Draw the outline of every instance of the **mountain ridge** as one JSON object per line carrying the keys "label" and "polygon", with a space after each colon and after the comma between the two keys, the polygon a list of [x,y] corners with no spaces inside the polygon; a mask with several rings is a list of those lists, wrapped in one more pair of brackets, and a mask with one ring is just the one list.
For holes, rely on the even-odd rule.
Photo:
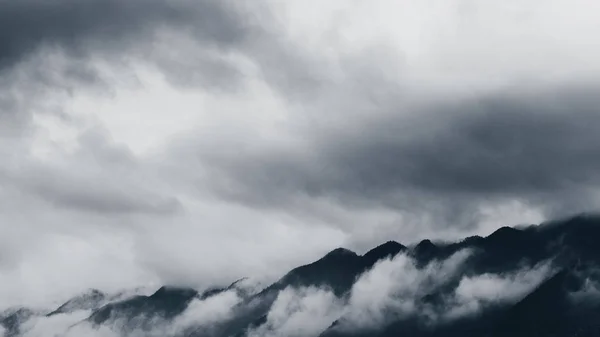
{"label": "mountain ridge", "polygon": [[[600,216],[584,215],[522,228],[502,227],[485,237],[474,236],[450,243],[434,243],[425,239],[410,248],[395,241],[388,241],[360,255],[345,248],[334,249],[316,261],[293,269],[274,283],[255,293],[249,293],[238,286],[243,279],[224,287],[211,288],[202,293],[190,288],[163,286],[147,297],[140,295],[100,305],[108,297],[95,289],[72,299],[45,315],[47,316],[65,314],[75,309],[93,310],[87,321],[98,327],[116,318],[134,324],[124,325],[125,329],[154,329],[152,320],[139,322],[140,317],[158,316],[169,323],[186,311],[192,301],[203,301],[232,291],[240,300],[231,308],[231,317],[213,325],[209,333],[202,327],[185,329],[184,337],[208,336],[245,336],[251,331],[268,328],[270,313],[274,304],[287,289],[320,289],[328,291],[345,303],[351,303],[354,288],[358,280],[385,261],[388,266],[396,261],[395,257],[403,255],[408,263],[414,260],[414,270],[420,272],[434,266],[432,277],[448,261],[461,252],[469,252],[454,276],[414,301],[417,307],[435,311],[467,281],[506,275],[518,275],[518,271],[524,269],[534,270],[542,263],[551,264],[556,273],[540,280],[540,284],[513,303],[492,306],[478,313],[432,327],[421,321],[420,315],[389,319],[378,329],[364,334],[343,332],[335,319],[317,336],[394,336],[403,331],[410,331],[415,336],[450,336],[459,332],[463,335],[498,337],[537,334],[541,336],[551,336],[553,331],[519,320],[523,313],[539,312],[541,317],[533,318],[526,322],[541,322],[548,319],[564,322],[553,327],[564,336],[592,334],[600,328],[594,320],[600,321],[600,305],[592,305],[580,310],[569,301],[571,292],[583,291],[583,284],[591,279],[591,270],[600,265],[600,246],[596,243],[600,236]],[[8,337],[19,336],[19,321],[28,319],[25,314],[20,317],[14,313],[0,317],[0,324],[10,333]],[[569,315],[561,315],[564,310]]]}

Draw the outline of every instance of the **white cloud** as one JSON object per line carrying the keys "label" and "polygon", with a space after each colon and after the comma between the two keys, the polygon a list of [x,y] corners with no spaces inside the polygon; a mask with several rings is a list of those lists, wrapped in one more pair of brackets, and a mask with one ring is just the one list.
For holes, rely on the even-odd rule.
{"label": "white cloud", "polygon": [[593,270],[588,270],[589,274],[585,276],[583,275],[577,275],[582,278],[582,283],[581,288],[576,291],[570,292],[570,298],[577,303],[585,305],[589,303],[593,304],[597,303],[600,299],[600,282],[598,277],[600,276],[600,270],[596,269],[591,269]]}
{"label": "white cloud", "polygon": [[85,310],[66,314],[59,314],[48,317],[42,316],[34,317],[26,322],[21,328],[22,337],[43,337],[60,335],[66,332],[72,326],[90,316],[91,311]]}
{"label": "white cloud", "polygon": [[279,293],[269,312],[265,323],[259,327],[250,331],[248,337],[301,337],[316,336],[326,329],[332,322],[339,318],[342,312],[342,303],[331,291],[314,288],[307,288],[295,289],[289,287]]}
{"label": "white cloud", "polygon": [[479,312],[487,306],[497,304],[516,302],[534,289],[551,274],[552,270],[551,264],[547,262],[531,268],[527,268],[513,272],[504,274],[486,274],[462,278],[458,286],[446,305],[448,306],[442,316],[443,319],[454,319]]}
{"label": "white cloud", "polygon": [[156,277],[146,272],[136,264],[132,249],[131,233],[119,231],[106,232],[94,229],[94,227],[83,227],[81,233],[74,232],[32,233],[26,230],[20,231],[23,238],[37,238],[32,242],[24,241],[18,251],[21,255],[14,257],[18,262],[4,268],[0,274],[0,280],[4,286],[0,290],[0,307],[7,306],[26,305],[51,310],[76,295],[83,293],[92,287],[111,293],[126,289],[152,285],[158,283]]}
{"label": "white cloud", "polygon": [[434,261],[423,268],[419,268],[414,260],[406,254],[401,254],[390,260],[384,260],[375,265],[373,269],[361,276],[353,286],[349,303],[341,325],[341,329],[368,328],[373,328],[381,326],[395,318],[400,318],[419,313],[419,302],[422,297],[428,294],[442,284],[452,279],[460,269],[463,264],[472,253],[467,250],[463,250],[442,261]]}
{"label": "white cloud", "polygon": [[203,300],[196,299],[191,302],[186,310],[174,320],[172,328],[176,331],[181,331],[186,328],[193,327],[209,326],[232,317],[234,307],[242,301],[235,290],[231,290],[223,293],[221,293]]}

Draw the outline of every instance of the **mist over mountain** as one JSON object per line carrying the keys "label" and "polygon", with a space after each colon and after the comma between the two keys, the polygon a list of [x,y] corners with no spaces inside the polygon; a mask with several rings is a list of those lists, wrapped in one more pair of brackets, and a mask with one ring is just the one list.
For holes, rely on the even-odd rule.
{"label": "mist over mountain", "polygon": [[399,336],[419,337],[598,336],[599,288],[598,212],[600,203],[600,5],[595,0],[0,0],[0,337],[266,337]]}
{"label": "mist over mountain", "polygon": [[242,279],[222,288],[213,288],[203,291],[166,285],[149,295],[137,295],[116,297],[93,290],[72,299],[57,308],[40,311],[17,307],[1,314],[0,321],[5,336],[100,336],[247,337],[282,336],[314,337],[353,336],[547,336],[598,336],[600,329],[600,247],[597,243],[600,236],[600,216],[581,215],[572,218],[519,228],[503,227],[485,237],[469,237],[456,242],[433,242],[426,239],[409,247],[390,240],[362,255],[343,248],[335,249],[318,260],[291,270],[276,282],[264,288],[257,287],[248,279]]}

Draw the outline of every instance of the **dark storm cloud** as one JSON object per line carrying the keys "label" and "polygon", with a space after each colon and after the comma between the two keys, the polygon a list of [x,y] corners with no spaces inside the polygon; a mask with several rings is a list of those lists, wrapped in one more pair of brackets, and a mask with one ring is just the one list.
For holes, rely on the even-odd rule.
{"label": "dark storm cloud", "polygon": [[[371,117],[356,124],[346,123],[344,128],[323,129],[310,135],[304,133],[308,151],[256,152],[245,155],[237,151],[235,157],[220,153],[205,153],[206,160],[211,163],[214,178],[210,183],[218,193],[241,202],[266,207],[294,207],[296,201],[303,198],[335,200],[347,205],[370,207],[379,206],[405,211],[443,212],[446,218],[452,213],[472,214],[479,204],[486,201],[519,200],[554,211],[577,212],[594,204],[592,192],[600,186],[600,178],[597,173],[600,168],[600,133],[600,106],[599,91],[591,87],[565,88],[526,93],[501,92],[471,99],[455,99],[422,104],[416,107],[397,106],[398,111],[410,109],[409,113],[386,113]],[[393,112],[394,106],[381,108]]]}
{"label": "dark storm cloud", "polygon": [[209,45],[224,46],[234,43],[244,35],[244,31],[241,27],[242,23],[224,2],[208,1],[178,1],[156,0],[145,1],[91,0],[64,0],[50,1],[34,0],[16,1],[2,0],[0,6],[0,67],[7,67],[15,64],[42,46],[55,46],[67,49],[74,54],[87,52],[85,47],[99,43],[106,49],[121,48],[130,43],[127,39],[144,39],[146,34],[154,34],[156,29],[166,26],[172,26],[191,29],[196,37]]}
{"label": "dark storm cloud", "polygon": [[[403,187],[411,187],[438,193],[497,194],[519,195],[533,193],[549,193],[581,188],[599,183],[596,171],[600,166],[600,151],[596,145],[600,137],[595,131],[600,127],[600,113],[598,91],[583,89],[583,91],[548,92],[535,94],[494,96],[424,108],[415,119],[421,118],[428,121],[420,127],[415,123],[402,125],[403,121],[390,116],[365,127],[360,134],[345,134],[343,142],[333,142],[333,146],[325,145],[327,153],[322,159],[331,158],[328,166],[337,168],[334,175],[344,178],[341,184],[334,184],[335,189],[360,190],[377,194]],[[364,183],[368,190],[358,187],[353,181]]]}
{"label": "dark storm cloud", "polygon": [[171,215],[180,211],[182,206],[179,200],[154,189],[145,188],[130,178],[120,179],[114,176],[99,174],[94,174],[91,179],[92,173],[85,175],[72,173],[68,174],[56,169],[39,167],[28,169],[17,174],[13,173],[1,172],[0,180],[7,189],[15,187],[20,191],[28,193],[45,202],[60,209],[65,209],[93,213],[106,216],[134,214]]}
{"label": "dark storm cloud", "polygon": [[[130,1],[110,0],[28,0],[20,1],[0,0],[0,136],[27,136],[34,113],[61,115],[65,105],[54,97],[70,97],[75,91],[100,89],[100,93],[110,93],[115,86],[97,66],[98,61],[108,63],[112,71],[125,75],[135,84],[137,76],[131,65],[149,65],[160,70],[172,84],[199,86],[208,89],[229,91],[238,87],[242,77],[235,63],[227,58],[229,52],[241,46],[252,30],[248,17],[230,2],[205,0],[198,1],[178,0],[134,0]],[[169,45],[174,38],[183,39]]]}
{"label": "dark storm cloud", "polygon": [[[135,0],[130,1],[110,0],[28,0],[20,1],[0,0],[0,94],[0,122],[23,128],[30,119],[29,112],[32,104],[27,97],[34,97],[43,102],[42,95],[48,91],[56,92],[60,90],[70,93],[81,88],[88,89],[99,86],[105,91],[110,91],[112,86],[96,67],[96,60],[103,60],[122,73],[130,72],[135,77],[129,66],[136,61],[156,67],[173,83],[184,85],[195,85],[209,88],[230,90],[236,87],[241,78],[236,65],[225,58],[224,53],[242,42],[250,32],[248,23],[236,8],[229,3],[221,1]],[[161,49],[155,46],[159,34],[177,30],[176,36],[188,36],[193,43],[180,43],[176,46],[166,46]],[[66,62],[55,62],[50,56],[57,53],[66,58]]]}
{"label": "dark storm cloud", "polygon": [[106,185],[91,183],[69,179],[58,180],[57,177],[53,177],[55,184],[50,184],[46,181],[33,187],[36,194],[41,196],[50,203],[61,208],[64,208],[90,212],[107,215],[114,214],[138,214],[169,215],[179,211],[181,206],[177,198],[166,198],[159,196],[141,192],[133,187],[125,186],[114,186],[114,183]]}
{"label": "dark storm cloud", "polygon": [[[97,60],[107,61],[112,69],[136,77],[131,65],[150,65],[162,72],[172,85],[201,87],[205,89],[230,92],[239,88],[245,77],[240,64],[241,59],[258,66],[259,71],[270,86],[282,93],[285,98],[300,97],[306,92],[315,93],[323,79],[324,66],[317,66],[320,60],[286,36],[284,26],[274,18],[266,4],[250,2],[244,4],[228,1],[200,0],[133,0],[129,1],[111,0],[62,0],[50,1],[34,0],[14,1],[0,0],[0,72],[3,78],[0,82],[0,106],[3,111],[24,114],[26,109],[22,100],[14,91],[36,93],[60,89],[68,92],[100,85],[107,92],[113,87],[97,68]],[[66,58],[66,62],[53,63],[51,56],[57,53]],[[15,90],[15,83],[22,85]]]}

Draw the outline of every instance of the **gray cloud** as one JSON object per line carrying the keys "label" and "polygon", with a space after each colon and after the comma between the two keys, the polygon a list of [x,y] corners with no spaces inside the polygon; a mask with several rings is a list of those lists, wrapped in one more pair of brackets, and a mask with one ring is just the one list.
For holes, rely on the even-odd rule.
{"label": "gray cloud", "polygon": [[[302,1],[281,2],[62,0],[0,1],[0,165],[0,226],[4,233],[3,258],[12,269],[2,281],[13,284],[1,295],[12,303],[45,297],[44,292],[64,298],[69,290],[97,280],[99,286],[146,280],[203,284],[266,273],[275,274],[342,244],[362,250],[392,238],[405,242],[433,234],[441,237],[459,231],[477,231],[488,211],[496,221],[489,228],[525,220],[511,206],[546,215],[576,212],[600,206],[598,172],[598,67],[597,43],[588,39],[588,32],[599,30],[593,3],[556,0],[541,9],[535,1],[521,5],[518,23],[513,9],[485,2],[465,6],[455,0],[436,7],[416,2],[347,3],[348,8],[305,8]],[[71,262],[61,247],[70,247],[95,263],[95,270],[108,276],[90,279],[91,271]],[[55,270],[43,267],[53,264],[67,269],[74,284],[65,284]],[[20,267],[31,269],[28,279],[54,280],[54,284],[24,283]],[[225,247],[232,249],[218,259],[199,259]],[[414,17],[432,17],[432,21],[410,20]],[[121,242],[117,250],[106,242]],[[150,149],[134,150],[137,143]]]}
{"label": "gray cloud", "polygon": [[31,81],[53,82],[54,87],[69,81],[88,86],[94,84],[106,84],[101,72],[96,67],[94,60],[103,59],[125,72],[132,72],[127,68],[136,63],[145,63],[158,68],[172,84],[187,86],[202,86],[206,88],[230,91],[238,88],[245,77],[236,57],[256,63],[264,79],[289,96],[302,96],[303,92],[315,92],[322,77],[321,70],[309,71],[320,60],[301,50],[297,44],[278,31],[286,29],[272,15],[268,5],[253,1],[243,4],[227,1],[152,0],[146,1],[87,0],[83,1],[63,0],[48,2],[37,0],[28,0],[16,3],[5,1],[0,2],[0,45],[4,47],[0,53],[0,71],[6,72],[39,54],[64,53],[69,60],[69,64],[59,71],[56,65],[38,63],[29,75]]}
{"label": "gray cloud", "polygon": [[[34,192],[52,204],[63,207],[103,214],[120,213],[145,213],[158,215],[175,213],[181,206],[176,198],[165,198],[141,191],[133,186],[121,185],[109,180],[91,182],[85,179],[44,174],[46,181],[39,180],[31,187]],[[40,172],[33,174],[32,179],[41,176]]]}
{"label": "gray cloud", "polygon": [[600,167],[597,130],[600,126],[598,92],[592,87],[567,87],[529,92],[503,91],[476,98],[426,102],[411,106],[392,100],[379,107],[385,113],[344,122],[344,127],[331,127],[315,121],[312,130],[305,126],[302,135],[303,147],[272,150],[265,144],[263,149],[241,153],[215,152],[202,148],[197,153],[211,172],[209,184],[221,196],[257,207],[295,208],[301,199],[318,199],[335,200],[350,207],[381,207],[410,212],[441,212],[446,220],[465,220],[460,215],[452,219],[451,214],[473,214],[482,203],[518,200],[545,209],[549,214],[582,211],[597,204],[594,194],[600,183],[595,173]]}
{"label": "gray cloud", "polygon": [[142,166],[141,162],[126,148],[113,143],[102,130],[90,129],[79,136],[80,150],[63,157],[61,161],[51,164],[29,158],[19,163],[20,167],[0,167],[0,179],[3,179],[5,184],[27,192],[57,207],[101,214],[129,214],[144,213],[158,215],[172,214],[182,209],[178,199],[163,192],[146,184],[153,179]]}
{"label": "gray cloud", "polygon": [[186,1],[162,1],[158,0],[144,1],[87,0],[83,1],[63,0],[49,2],[36,0],[27,0],[18,2],[4,1],[0,2],[0,32],[0,43],[3,47],[0,56],[0,61],[5,68],[19,62],[29,54],[45,46],[56,46],[67,49],[75,55],[88,52],[87,47],[99,44],[104,48],[117,49],[131,46],[130,39],[139,40],[156,33],[157,29],[167,26],[193,29],[194,36],[211,45],[224,46],[231,44],[242,38],[245,32],[241,27],[242,23],[234,14],[233,9],[223,2],[201,1],[190,2]]}
{"label": "gray cloud", "polygon": [[147,1],[86,0],[82,1],[68,0],[49,1],[27,0],[18,2],[0,1],[0,74],[0,118],[2,135],[16,134],[29,126],[34,111],[39,111],[60,113],[63,103],[48,107],[48,97],[63,93],[68,101],[75,91],[98,89],[103,93],[110,93],[114,87],[113,79],[99,67],[99,63],[108,64],[111,69],[129,75],[131,83],[138,84],[133,66],[143,64],[160,70],[171,83],[183,86],[202,86],[208,89],[231,91],[238,88],[243,78],[235,63],[226,55],[241,46],[253,30],[250,24],[232,2],[208,1],[151,0]]}

